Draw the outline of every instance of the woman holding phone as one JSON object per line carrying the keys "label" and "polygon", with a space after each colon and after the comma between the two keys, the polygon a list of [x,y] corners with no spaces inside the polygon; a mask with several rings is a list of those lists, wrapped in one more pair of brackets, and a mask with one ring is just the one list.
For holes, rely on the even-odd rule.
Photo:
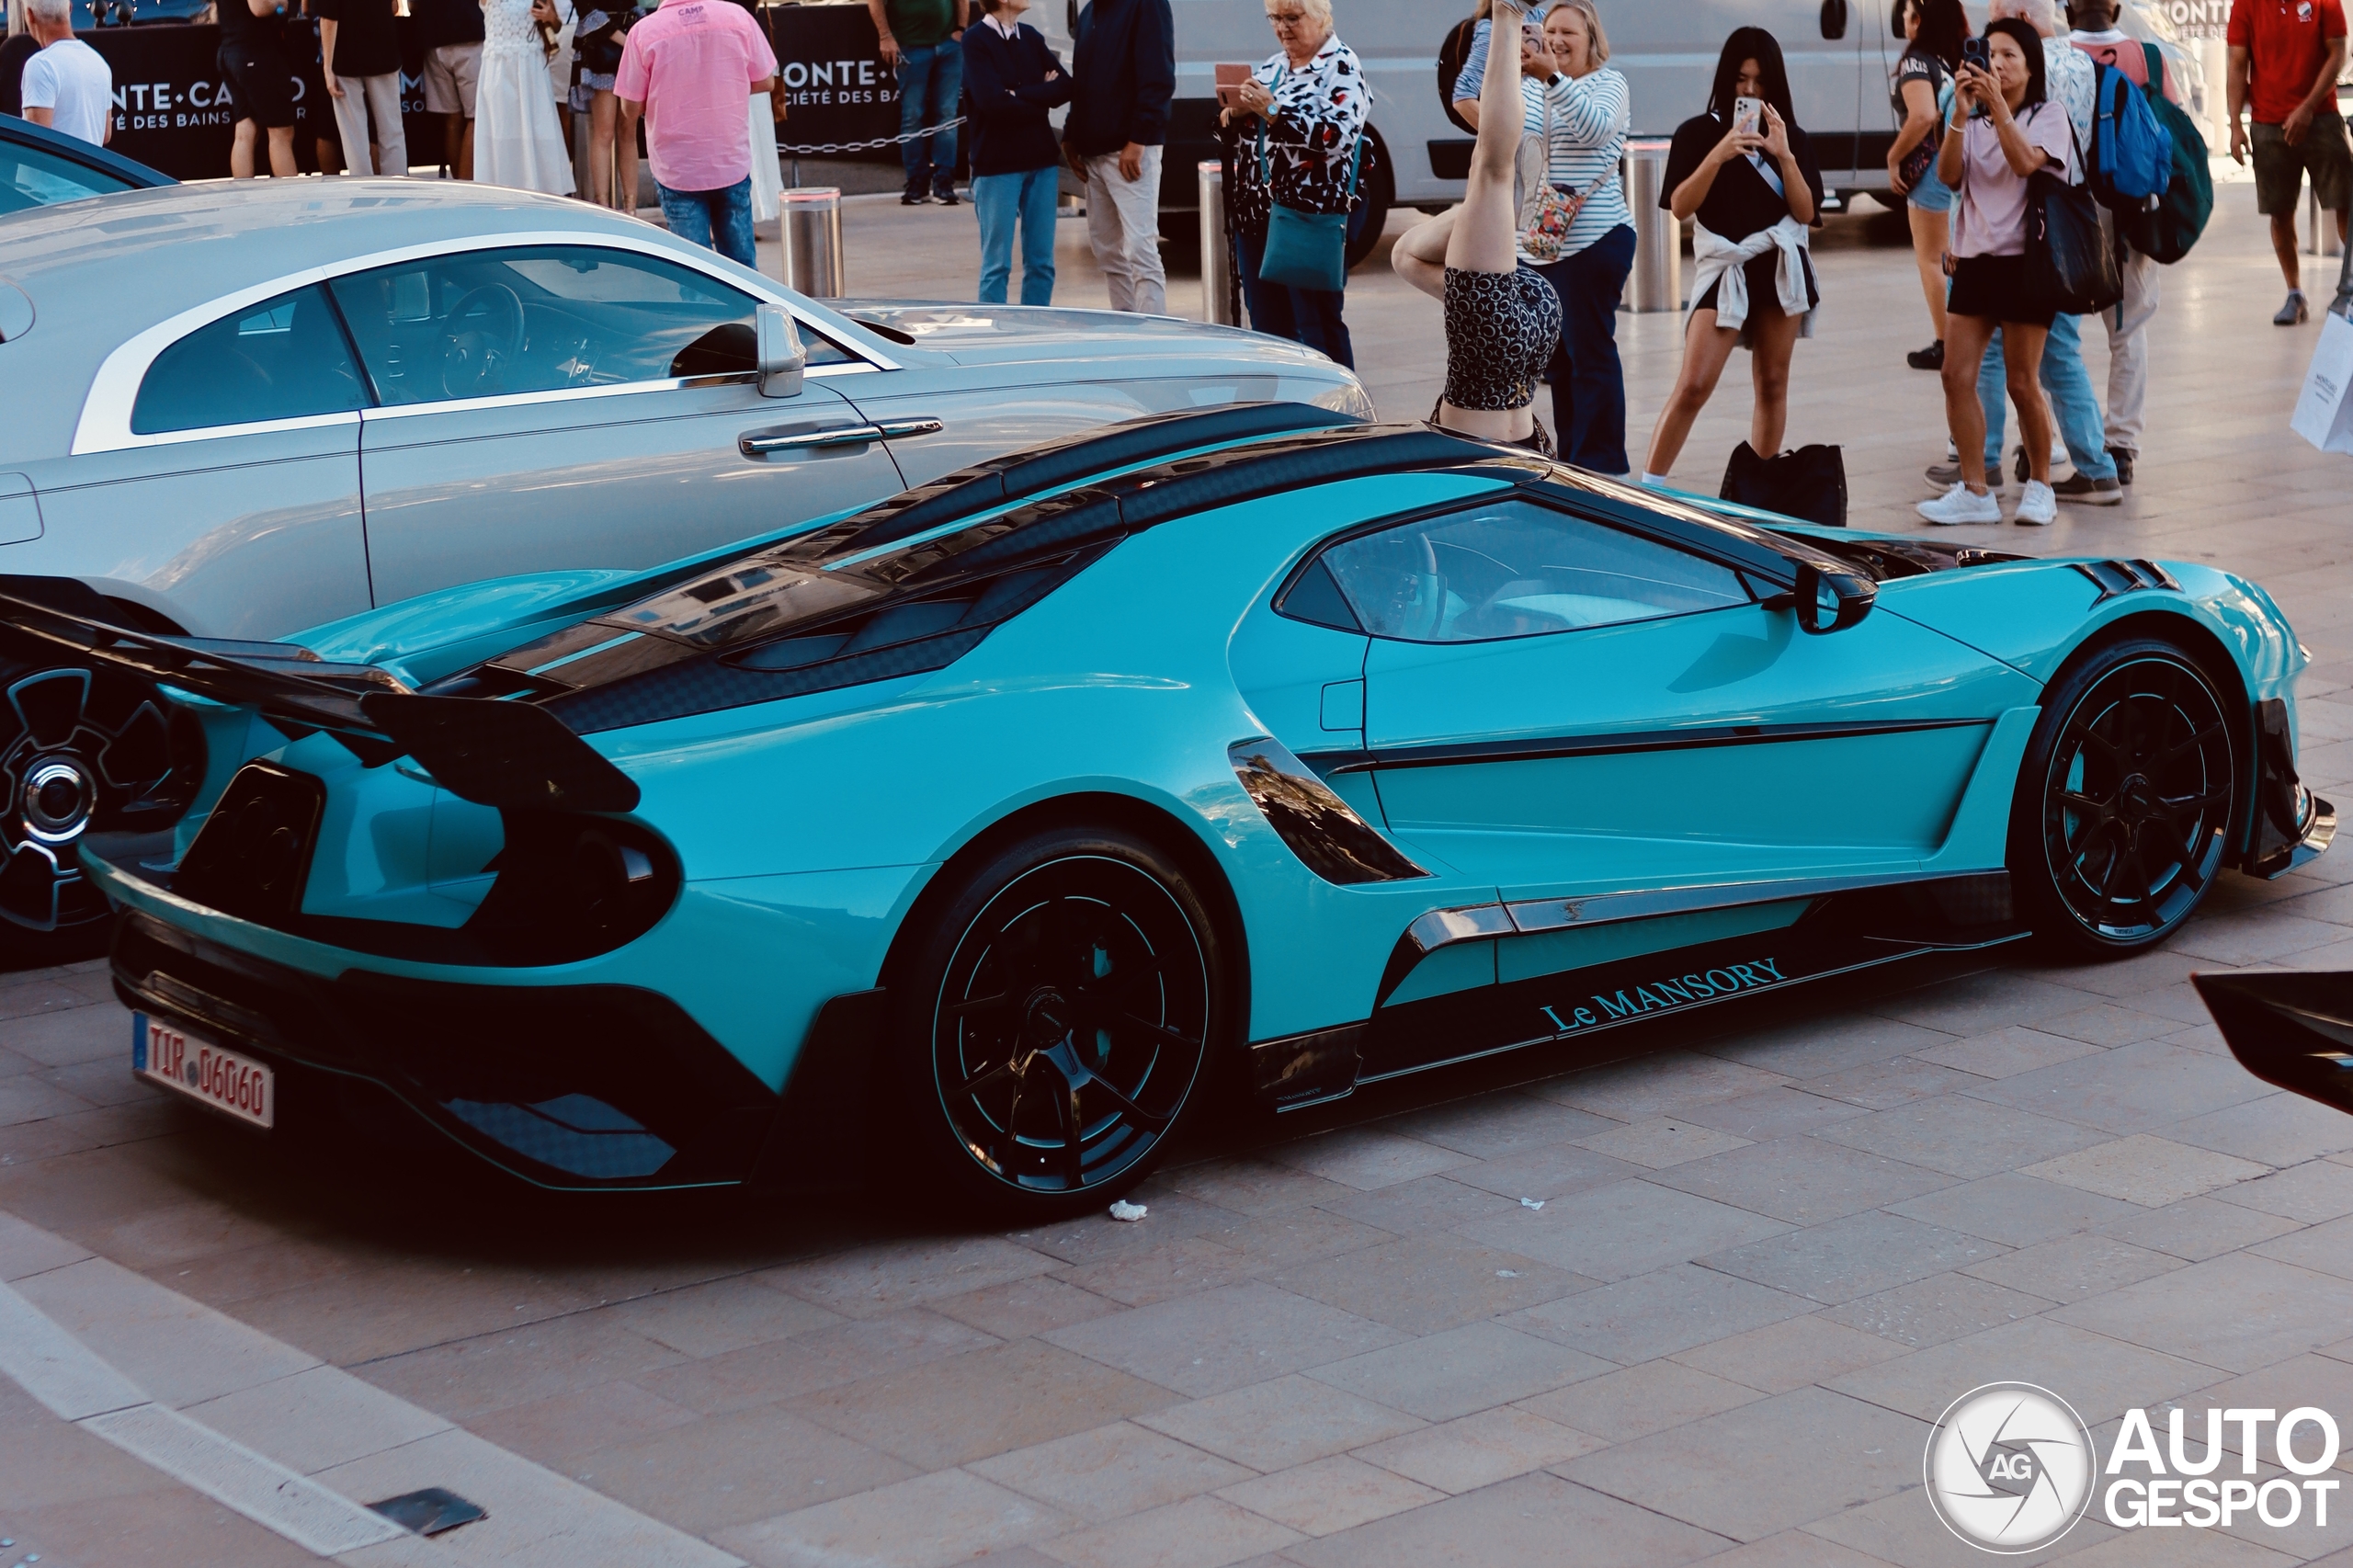
{"label": "woman holding phone", "polygon": [[[1466,436],[1516,444],[1550,456],[1553,444],[1533,410],[1537,381],[1552,355],[1562,326],[1561,301],[1550,283],[1520,260],[1517,169],[1524,112],[1521,85],[1523,50],[1504,49],[1489,61],[1463,204],[1418,225],[1396,241],[1392,266],[1408,283],[1442,301],[1447,351],[1446,386],[1431,423]],[[1527,15],[1516,0],[1495,0],[1494,16],[1499,35],[1508,40],[1523,27]]]}
{"label": "woman holding phone", "polygon": [[1886,158],[1891,192],[1904,199],[1917,268],[1935,336],[1929,347],[1907,354],[1907,363],[1915,369],[1941,370],[1945,355],[1946,283],[1941,267],[1949,238],[1949,218],[1954,194],[1935,173],[1942,126],[1951,102],[1952,78],[1971,28],[1961,0],[1897,0],[1907,45],[1895,72],[1892,100],[1901,126]]}
{"label": "woman holding phone", "polygon": [[2055,519],[2055,495],[2049,483],[2053,422],[2037,373],[2056,311],[2035,299],[2025,257],[2031,176],[2046,167],[2073,179],[2075,131],[2063,108],[2047,101],[2043,42],[2030,23],[2011,17],[1992,22],[1961,62],[1938,156],[1938,176],[1956,189],[1947,353],[1942,377],[1951,434],[1962,475],[1942,496],[1917,507],[1924,519],[1940,525],[1999,523],[2003,513],[1987,483],[1984,455],[1985,415],[1976,389],[1982,361],[1997,325],[2004,337],[2006,388],[2018,415],[2029,474],[2015,519],[2021,525],[2048,525]]}
{"label": "woman holding phone", "polygon": [[1352,341],[1344,317],[1345,271],[1338,289],[1296,287],[1261,278],[1275,206],[1318,216],[1363,215],[1360,155],[1372,97],[1358,56],[1336,35],[1330,0],[1266,0],[1266,14],[1280,47],[1246,79],[1222,91],[1221,123],[1231,139],[1240,282],[1254,329],[1302,343],[1352,369]]}
{"label": "woman holding phone", "polygon": [[1754,401],[1749,445],[1762,458],[1779,454],[1786,429],[1789,373],[1796,339],[1809,334],[1820,295],[1810,256],[1810,228],[1816,221],[1824,190],[1811,142],[1795,119],[1782,52],[1773,35],[1759,27],[1733,30],[1722,51],[1706,112],[1685,122],[1673,136],[1661,205],[1679,219],[1695,219],[1693,298],[1687,320],[1685,353],[1677,382],[1657,420],[1643,483],[1663,486],[1698,416],[1707,404],[1735,347],[1751,350]]}

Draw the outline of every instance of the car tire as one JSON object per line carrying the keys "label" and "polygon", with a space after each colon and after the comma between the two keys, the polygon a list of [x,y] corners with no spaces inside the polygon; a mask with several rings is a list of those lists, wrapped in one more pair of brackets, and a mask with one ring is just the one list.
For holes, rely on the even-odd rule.
{"label": "car tire", "polygon": [[111,914],[108,902],[79,870],[80,838],[88,830],[144,832],[170,825],[184,812],[202,778],[204,749],[200,726],[143,683],[111,672],[34,665],[0,657],[0,944],[16,962],[36,966],[86,959],[103,950]]}
{"label": "car tire", "polygon": [[2011,820],[2009,866],[2018,913],[2046,947],[2071,960],[2116,958],[2148,949],[2176,932],[2202,902],[2223,866],[2239,789],[2238,744],[2222,694],[2197,659],[2169,641],[2143,637],[2110,642],[2082,658],[2048,688],[2018,783]]}
{"label": "car tire", "polygon": [[1213,1062],[1231,1048],[1233,969],[1217,923],[1185,869],[1151,841],[1121,828],[1071,826],[1032,832],[965,867],[928,906],[893,977],[893,1067],[920,1176],[940,1182],[956,1210],[1007,1222],[1042,1222],[1101,1210],[1152,1170],[1211,1079]]}

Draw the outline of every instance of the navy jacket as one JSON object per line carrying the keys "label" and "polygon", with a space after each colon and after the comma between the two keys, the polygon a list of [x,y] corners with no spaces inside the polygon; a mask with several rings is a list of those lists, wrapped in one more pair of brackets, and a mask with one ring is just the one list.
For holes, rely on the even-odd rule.
{"label": "navy jacket", "polygon": [[1078,18],[1073,60],[1077,89],[1064,131],[1064,145],[1088,156],[1119,151],[1131,142],[1146,147],[1165,144],[1176,73],[1173,19],[1168,0],[1091,0]]}
{"label": "navy jacket", "polygon": [[1048,116],[1049,108],[1071,101],[1073,79],[1036,29],[1020,23],[1015,39],[1007,40],[984,20],[976,19],[961,35],[963,78],[972,120],[971,168],[974,176],[1026,172],[1056,166],[1062,158]]}

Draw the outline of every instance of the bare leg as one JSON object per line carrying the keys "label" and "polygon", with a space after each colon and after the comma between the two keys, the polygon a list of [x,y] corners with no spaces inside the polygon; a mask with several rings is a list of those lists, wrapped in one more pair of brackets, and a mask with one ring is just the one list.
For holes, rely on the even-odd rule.
{"label": "bare leg", "polygon": [[1738,332],[1719,327],[1714,308],[1694,311],[1687,329],[1686,351],[1676,386],[1661,412],[1645,464],[1646,472],[1662,475],[1670,472],[1698,415],[1705,408],[1737,343]]}
{"label": "bare leg", "polygon": [[2273,214],[2269,220],[2272,245],[2282,272],[2290,290],[2301,290],[2301,264],[2294,214]]}
{"label": "bare leg", "polygon": [[470,117],[464,119],[464,124],[457,176],[460,179],[471,181],[474,176],[475,120]]}
{"label": "bare leg", "polygon": [[1754,403],[1750,446],[1760,456],[1772,457],[1779,451],[1786,431],[1790,371],[1794,347],[1802,333],[1804,318],[1788,316],[1776,303],[1759,302],[1751,306],[1752,324],[1755,329],[1752,360]]}
{"label": "bare leg", "polygon": [[267,131],[268,155],[273,177],[294,178],[299,173],[294,146],[294,128],[290,126],[283,128],[272,128]]}
{"label": "bare leg", "polygon": [[615,154],[615,208],[634,214],[639,205],[639,156],[637,141],[639,121],[630,120],[617,127]]}
{"label": "bare leg", "polygon": [[[1984,465],[1985,414],[1977,393],[1978,373],[1996,324],[1988,318],[1949,315],[1947,350],[1942,375],[1949,433],[1957,448],[1963,479],[1975,494],[1988,493]],[[2032,359],[2025,357],[2022,347],[2014,347],[2006,336],[2006,359],[2031,367],[2039,365],[2040,347]],[[2041,447],[2046,472],[2048,460],[2048,423]]]}
{"label": "bare leg", "polygon": [[1949,218],[1947,212],[1907,207],[1915,255],[1926,301],[1938,341],[1944,340],[1947,331],[1946,302],[1948,291],[1942,270],[1942,257],[1949,247]]}
{"label": "bare leg", "polygon": [[239,119],[234,126],[231,159],[233,178],[248,179],[255,177],[255,144],[258,123],[250,119]]}
{"label": "bare leg", "polygon": [[2053,417],[2038,374],[2049,330],[2030,324],[2003,323],[2006,381],[2011,401],[2018,411],[2021,438],[2028,455],[2031,480],[2049,483]]}
{"label": "bare leg", "polygon": [[598,91],[592,97],[589,154],[590,176],[589,200],[600,206],[615,207],[613,176],[617,142],[618,99],[611,92]]}

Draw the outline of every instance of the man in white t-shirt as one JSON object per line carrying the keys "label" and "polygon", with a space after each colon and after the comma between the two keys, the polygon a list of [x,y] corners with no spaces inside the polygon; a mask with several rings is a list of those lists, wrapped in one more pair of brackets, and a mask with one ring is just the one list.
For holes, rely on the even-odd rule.
{"label": "man in white t-shirt", "polygon": [[41,48],[24,66],[22,98],[26,118],[38,124],[101,146],[110,140],[112,123],[111,71],[102,56],[73,36],[71,0],[28,0],[28,28]]}

